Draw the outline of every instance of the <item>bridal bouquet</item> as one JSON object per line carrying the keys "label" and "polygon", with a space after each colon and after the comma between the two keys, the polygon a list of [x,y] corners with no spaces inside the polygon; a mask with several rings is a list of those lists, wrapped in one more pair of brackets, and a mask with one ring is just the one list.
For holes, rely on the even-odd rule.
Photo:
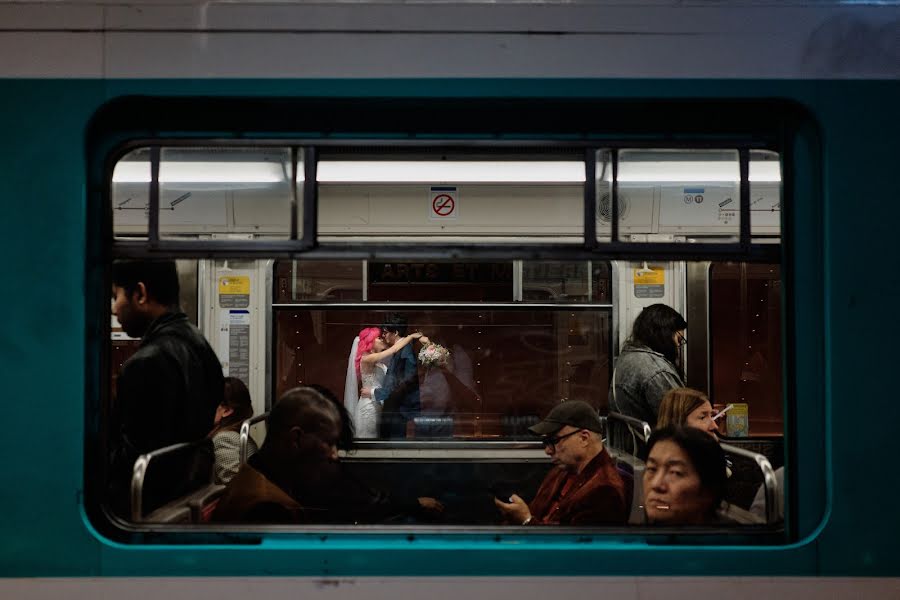
{"label": "bridal bouquet", "polygon": [[436,366],[447,366],[450,358],[450,353],[447,348],[438,344],[432,343],[421,348],[418,354],[418,359],[421,364],[427,367]]}

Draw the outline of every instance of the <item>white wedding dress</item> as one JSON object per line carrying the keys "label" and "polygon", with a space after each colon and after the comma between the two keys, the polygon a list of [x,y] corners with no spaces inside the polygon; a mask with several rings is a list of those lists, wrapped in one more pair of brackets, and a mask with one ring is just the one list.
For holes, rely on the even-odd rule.
{"label": "white wedding dress", "polygon": [[367,397],[360,396],[357,403],[355,412],[353,416],[356,438],[369,439],[378,437],[378,429],[381,406],[374,398],[374,391],[382,386],[388,366],[381,362],[374,364],[372,372],[368,373],[361,373],[361,388],[368,388],[371,392],[371,396]]}

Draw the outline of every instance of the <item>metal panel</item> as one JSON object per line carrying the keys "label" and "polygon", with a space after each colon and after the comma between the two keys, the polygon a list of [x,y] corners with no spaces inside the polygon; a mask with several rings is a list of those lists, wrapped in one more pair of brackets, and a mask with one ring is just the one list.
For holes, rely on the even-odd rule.
{"label": "metal panel", "polygon": [[711,263],[707,261],[701,262],[690,262],[686,264],[686,319],[689,327],[687,350],[687,362],[690,366],[686,373],[687,385],[695,389],[700,390],[708,395],[711,387],[709,363],[710,350],[709,329],[709,271]]}

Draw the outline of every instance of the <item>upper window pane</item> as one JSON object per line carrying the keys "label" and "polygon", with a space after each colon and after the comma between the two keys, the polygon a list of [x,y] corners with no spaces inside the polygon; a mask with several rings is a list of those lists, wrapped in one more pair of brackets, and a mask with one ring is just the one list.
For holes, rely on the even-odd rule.
{"label": "upper window pane", "polygon": [[276,261],[274,270],[275,274],[275,304],[315,301],[337,302],[344,301],[361,301],[363,297],[363,281],[364,263],[360,261]]}
{"label": "upper window pane", "polygon": [[764,237],[780,239],[781,225],[782,185],[780,156],[777,152],[759,150],[750,152],[749,176],[750,184],[750,206],[751,232],[756,241],[761,241]]}
{"label": "upper window pane", "polygon": [[[193,239],[252,234],[277,238],[289,238],[293,197],[291,190],[291,154],[289,148],[162,148],[160,152],[159,177],[159,235],[164,238]],[[113,175],[114,228],[117,235],[146,235],[148,224],[152,152],[148,147],[130,153],[117,163]],[[298,186],[302,181],[302,164],[298,164]]]}
{"label": "upper window pane", "polygon": [[434,244],[477,239],[487,242],[516,242],[526,238],[533,243],[579,243],[583,235],[583,202],[584,162],[578,153],[557,153],[511,152],[483,155],[459,152],[367,153],[362,150],[352,153],[325,150],[321,153],[318,165],[319,213],[319,235],[328,240],[374,240],[390,243],[391,237],[402,233],[406,241]]}
{"label": "upper window pane", "polygon": [[[620,241],[630,242],[737,242],[740,235],[740,190],[739,159],[738,150],[625,149],[618,152],[618,231]],[[751,151],[749,164],[750,200],[752,236],[778,237],[780,231],[781,183],[779,154],[768,151]],[[600,240],[611,240],[612,197],[612,175],[611,152],[601,149],[596,155],[597,235]]]}

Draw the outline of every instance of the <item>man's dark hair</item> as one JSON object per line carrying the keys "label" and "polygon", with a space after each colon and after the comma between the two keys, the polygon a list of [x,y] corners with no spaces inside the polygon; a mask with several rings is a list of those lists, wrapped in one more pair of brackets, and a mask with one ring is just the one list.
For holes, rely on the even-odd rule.
{"label": "man's dark hair", "polygon": [[707,433],[696,428],[677,426],[670,426],[654,431],[648,442],[647,457],[655,444],[661,441],[670,440],[677,444],[688,456],[695,470],[698,474],[703,488],[711,492],[713,499],[713,511],[717,508],[724,497],[727,478],[725,455],[718,442]]}
{"label": "man's dark hair", "polygon": [[313,388],[306,386],[300,386],[287,391],[277,401],[271,410],[266,420],[267,432],[267,439],[277,440],[289,432],[293,426],[298,426],[307,432],[321,432],[331,425],[332,421],[340,419],[340,415],[333,403]]}
{"label": "man's dark hair", "polygon": [[407,335],[408,320],[405,314],[399,313],[388,313],[385,318],[381,329],[386,332],[396,332],[398,335],[403,336]]}
{"label": "man's dark hair", "polygon": [[124,288],[129,298],[137,289],[138,282],[144,283],[149,298],[166,307],[174,307],[179,305],[179,281],[175,262],[171,260],[118,260],[112,264],[112,282],[114,286]]}
{"label": "man's dark hair", "polygon": [[678,348],[672,336],[677,332],[686,329],[687,323],[679,313],[665,304],[654,304],[644,308],[634,322],[630,340],[635,344],[645,346],[662,355],[677,367]]}

